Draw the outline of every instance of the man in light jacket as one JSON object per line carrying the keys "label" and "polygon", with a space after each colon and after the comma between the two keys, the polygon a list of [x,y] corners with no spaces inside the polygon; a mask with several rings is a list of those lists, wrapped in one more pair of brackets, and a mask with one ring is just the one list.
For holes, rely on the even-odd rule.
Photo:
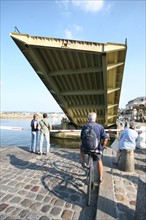
{"label": "man in light jacket", "polygon": [[135,131],[136,123],[133,121],[132,120],[129,124],[129,128],[125,128],[120,135],[119,142],[119,151],[117,153],[116,160],[112,162],[115,164],[119,164],[118,163],[121,153],[121,151],[124,149],[131,150],[135,150],[137,141],[138,139],[138,133],[139,132]]}
{"label": "man in light jacket", "polygon": [[46,155],[49,154],[50,150],[50,135],[51,125],[48,120],[48,117],[46,113],[44,113],[43,116],[43,118],[39,123],[38,129],[40,130],[40,155],[44,154],[43,153],[43,147],[44,137],[46,140],[47,145],[46,148]]}

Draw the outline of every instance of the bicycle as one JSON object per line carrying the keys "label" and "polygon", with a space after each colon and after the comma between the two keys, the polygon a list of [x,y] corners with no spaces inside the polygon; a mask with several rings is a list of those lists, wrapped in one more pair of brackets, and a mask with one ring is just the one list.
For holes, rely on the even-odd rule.
{"label": "bicycle", "polygon": [[98,168],[97,169],[98,181],[96,184],[94,181],[95,178],[94,173],[94,167],[93,160],[94,162],[94,157],[96,157],[96,154],[101,154],[103,153],[97,150],[92,150],[88,153],[88,157],[87,172],[87,204],[89,207],[91,200],[91,191],[93,188],[93,186],[99,186],[99,175]]}

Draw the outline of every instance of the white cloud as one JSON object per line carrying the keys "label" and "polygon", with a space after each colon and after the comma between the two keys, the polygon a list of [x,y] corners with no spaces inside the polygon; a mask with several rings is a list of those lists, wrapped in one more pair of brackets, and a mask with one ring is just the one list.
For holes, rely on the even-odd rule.
{"label": "white cloud", "polygon": [[64,32],[65,34],[65,38],[68,39],[73,39],[73,32],[76,36],[77,34],[77,33],[82,31],[83,29],[80,25],[76,24],[72,24],[74,25],[69,25],[68,28],[66,28]]}
{"label": "white cloud", "polygon": [[104,0],[72,0],[72,4],[87,12],[97,12],[99,11],[103,8],[104,4]]}
{"label": "white cloud", "polygon": [[62,5],[66,11],[67,10],[70,8],[71,4],[72,5],[79,8],[80,9],[86,12],[89,12],[94,13],[99,11],[103,8],[104,4],[104,1],[106,0],[62,0],[60,1],[56,0],[56,3],[60,6]]}
{"label": "white cloud", "polygon": [[76,31],[78,31],[78,32],[83,30],[83,29],[80,25],[74,24],[73,26]]}
{"label": "white cloud", "polygon": [[65,29],[65,38],[68,39],[72,39],[73,37],[72,31],[68,30],[70,29]]}

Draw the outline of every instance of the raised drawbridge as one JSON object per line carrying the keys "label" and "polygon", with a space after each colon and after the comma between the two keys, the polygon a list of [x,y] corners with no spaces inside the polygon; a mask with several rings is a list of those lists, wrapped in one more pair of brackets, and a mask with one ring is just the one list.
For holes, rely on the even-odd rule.
{"label": "raised drawbridge", "polygon": [[111,43],[102,43],[73,40],[63,39],[32,36],[26,34],[14,33],[10,33],[10,35],[32,67],[59,105],[71,122],[78,126],[81,126],[87,122],[87,116],[90,111],[93,111],[97,113],[97,121],[105,127],[109,127],[116,124],[119,102],[121,91],[124,69],[127,48],[127,44]]}

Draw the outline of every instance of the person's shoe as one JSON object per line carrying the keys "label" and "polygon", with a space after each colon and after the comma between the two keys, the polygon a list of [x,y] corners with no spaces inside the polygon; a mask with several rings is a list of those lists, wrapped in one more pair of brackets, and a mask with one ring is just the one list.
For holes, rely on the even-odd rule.
{"label": "person's shoe", "polygon": [[89,169],[89,165],[88,167],[86,163],[82,163],[82,167],[85,168]]}
{"label": "person's shoe", "polygon": [[33,152],[36,154],[40,154],[41,153],[37,151]]}
{"label": "person's shoe", "polygon": [[102,178],[99,180],[99,184],[102,184],[103,182],[103,178]]}

